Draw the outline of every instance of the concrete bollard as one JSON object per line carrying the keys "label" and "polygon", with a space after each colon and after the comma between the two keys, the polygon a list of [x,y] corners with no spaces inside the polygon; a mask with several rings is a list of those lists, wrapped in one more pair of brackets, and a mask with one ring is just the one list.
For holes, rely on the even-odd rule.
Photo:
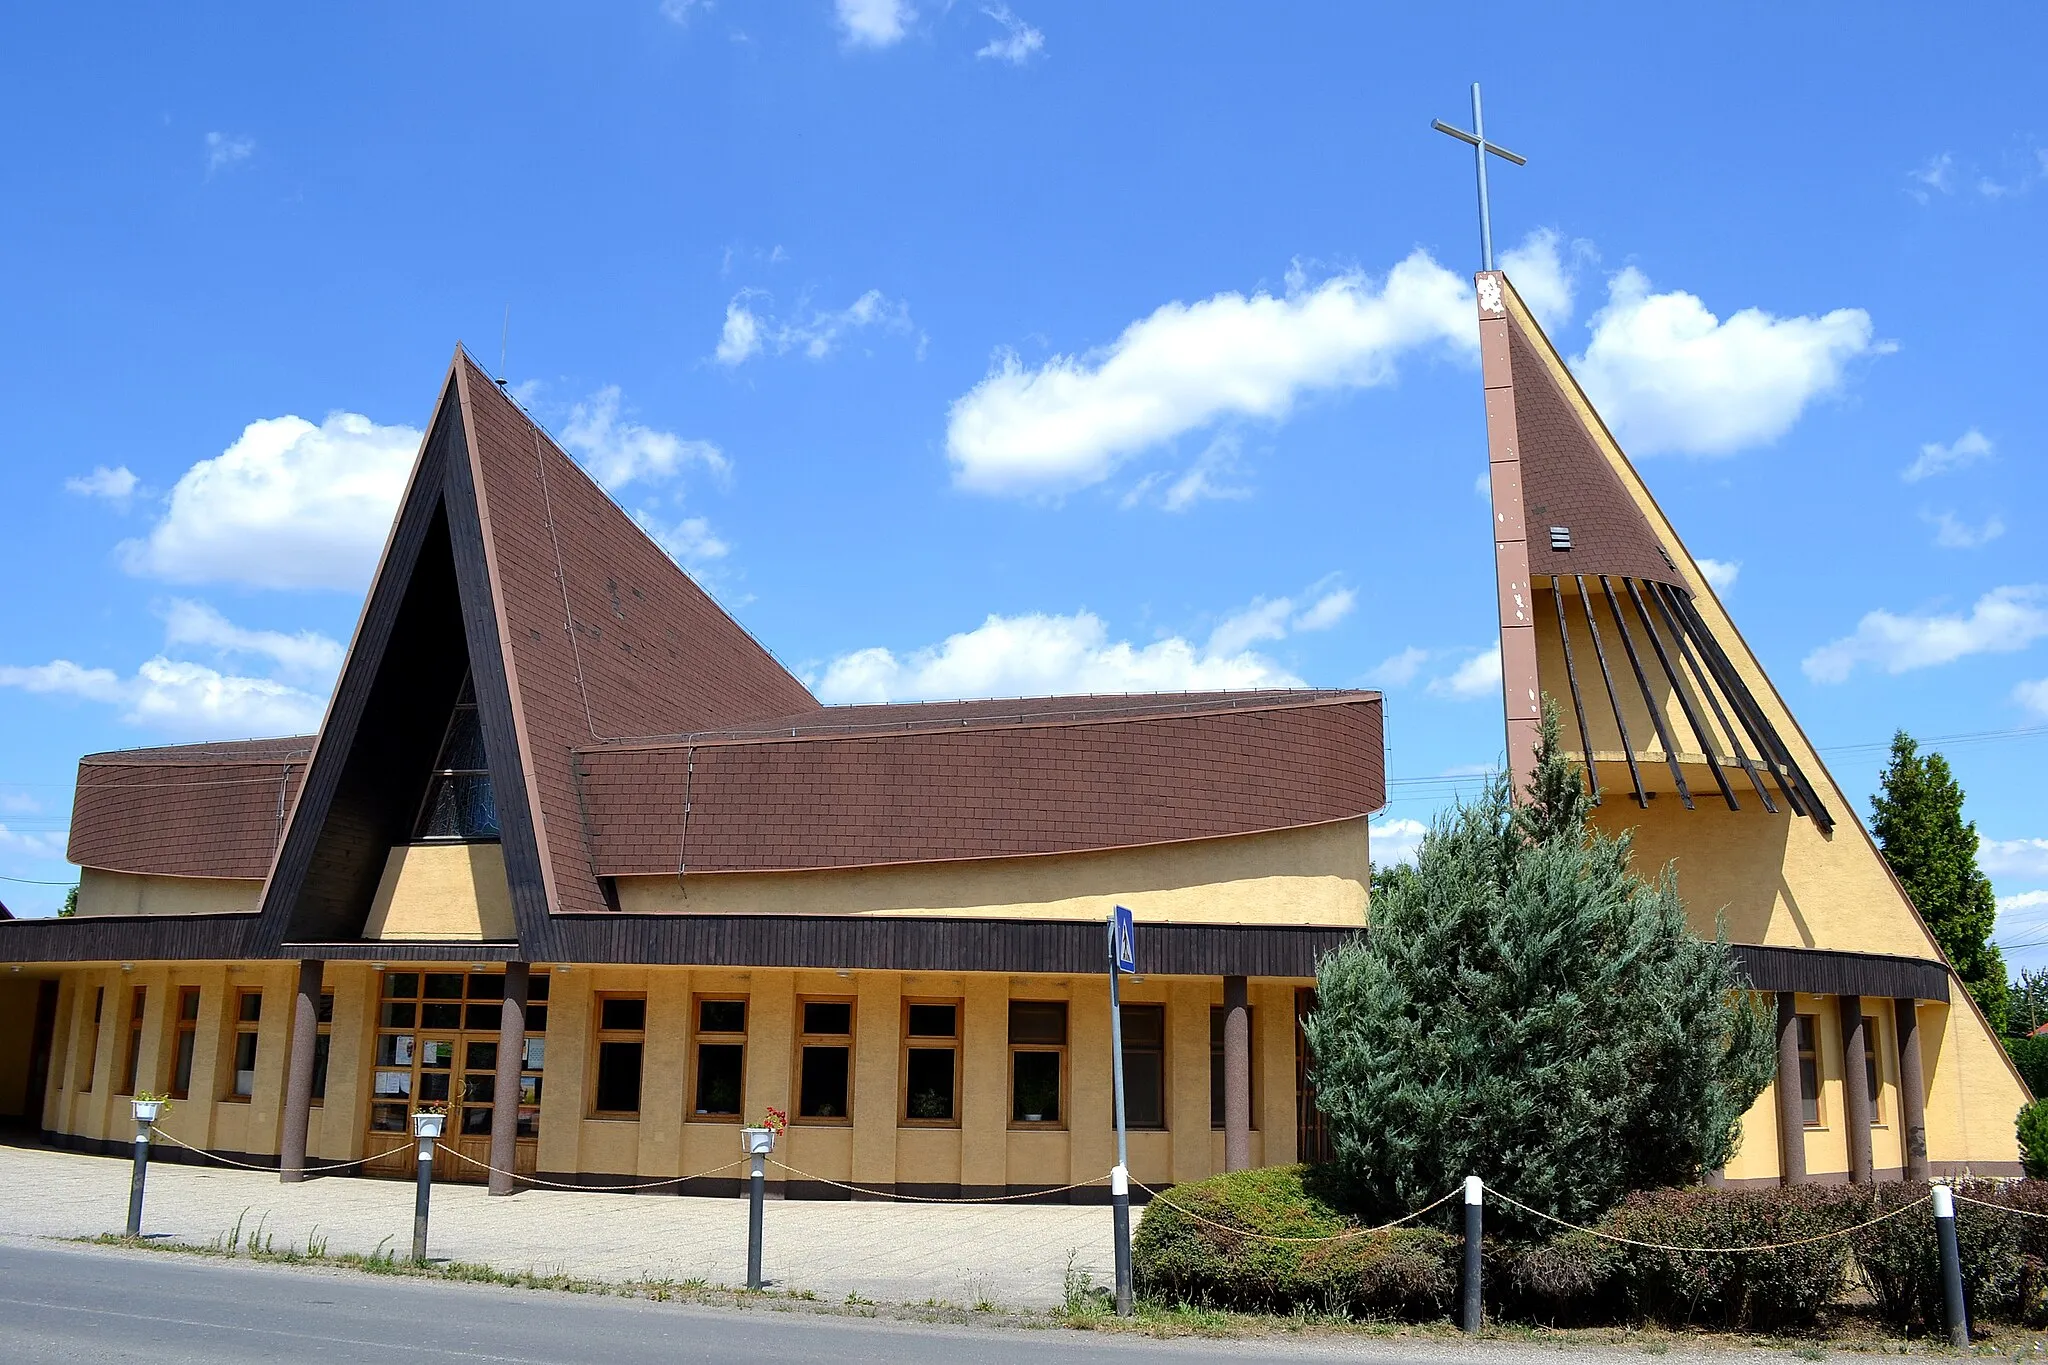
{"label": "concrete bollard", "polygon": [[1966,1348],[1971,1343],[1965,1303],[1956,1228],[1956,1215],[1953,1191],[1947,1184],[1934,1184],[1931,1189],[1940,1255],[1943,1286],[1944,1313],[1950,1345]]}
{"label": "concrete bollard", "polygon": [[1464,1237],[1460,1324],[1466,1334],[1477,1335],[1481,1330],[1483,1318],[1482,1300],[1483,1182],[1478,1176],[1467,1176],[1464,1183]]}
{"label": "concrete bollard", "polygon": [[1113,1219],[1115,1291],[1115,1311],[1119,1317],[1130,1317],[1133,1312],[1133,1272],[1131,1244],[1130,1200],[1127,1168],[1120,1164],[1111,1169],[1111,1184]]}
{"label": "concrete bollard", "polygon": [[427,1259],[428,1229],[435,1145],[442,1133],[446,1118],[444,1114],[414,1112],[413,1117],[414,1134],[418,1141],[416,1180],[416,1196],[412,1256],[414,1262],[424,1264]]}

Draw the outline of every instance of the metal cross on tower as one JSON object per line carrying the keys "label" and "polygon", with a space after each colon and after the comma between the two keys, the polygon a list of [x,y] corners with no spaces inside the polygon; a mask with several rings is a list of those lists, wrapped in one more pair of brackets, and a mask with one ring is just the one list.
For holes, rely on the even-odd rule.
{"label": "metal cross on tower", "polygon": [[1482,250],[1482,269],[1490,272],[1495,268],[1491,237],[1486,158],[1489,152],[1517,165],[1526,165],[1526,158],[1486,140],[1483,124],[1480,86],[1475,82],[1472,87],[1472,109],[1473,129],[1470,133],[1435,119],[1431,124],[1434,129],[1472,145],[1475,150]]}

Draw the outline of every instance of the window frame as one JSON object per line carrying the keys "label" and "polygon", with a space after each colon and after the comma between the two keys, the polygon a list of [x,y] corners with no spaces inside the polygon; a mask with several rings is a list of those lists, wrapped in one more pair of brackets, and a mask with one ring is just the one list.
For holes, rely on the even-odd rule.
{"label": "window frame", "polygon": [[[169,1095],[174,1100],[190,1099],[191,1076],[196,1062],[198,1016],[203,1008],[203,988],[195,985],[177,987],[175,1016],[172,1021],[171,1080]],[[192,1011],[188,1016],[185,1006],[187,999],[193,1001]]]}
{"label": "window frame", "polygon": [[[961,1126],[962,1076],[961,1058],[964,1040],[965,1001],[961,998],[903,997],[902,1002],[897,1119],[900,1127],[958,1130]],[[952,1080],[949,1118],[914,1117],[909,1113],[910,1093],[909,1058],[912,1051],[948,1051],[952,1056]],[[944,1006],[953,1010],[953,1030],[949,1036],[913,1035],[909,1031],[912,1006]]]}
{"label": "window frame", "polygon": [[[1825,1077],[1821,1044],[1820,1016],[1816,1014],[1796,1013],[1802,1106],[1811,1105],[1813,1117],[1802,1121],[1806,1130],[1825,1130],[1828,1126],[1823,1093]],[[1810,1063],[1813,1072],[1812,1085],[1808,1087],[1806,1071]]]}
{"label": "window frame", "polygon": [[138,984],[133,986],[131,991],[127,1046],[122,1074],[123,1088],[117,1091],[116,1095],[134,1095],[141,1080],[139,1072],[147,1003],[147,986]]}
{"label": "window frame", "polygon": [[[587,1116],[594,1119],[639,1121],[645,1098],[646,1031],[645,1020],[647,997],[646,991],[602,991],[592,994],[592,1045]],[[640,1050],[640,1072],[636,1088],[636,1106],[632,1109],[601,1109],[598,1104],[602,1073],[603,1049],[607,1043],[636,1045]],[[642,1023],[638,1029],[604,1028],[603,1023],[604,1005],[612,1001],[634,1001],[642,1006]]]}
{"label": "window frame", "polygon": [[[1210,1052],[1211,1080],[1211,1131],[1223,1132],[1226,1125],[1222,1104],[1223,1041],[1222,1026],[1227,1007],[1213,1004],[1210,1008],[1211,1047]],[[1246,1009],[1247,1020],[1250,1103],[1250,1131],[1260,1131],[1261,1070],[1259,1056],[1256,1007],[1248,1005]]]}
{"label": "window frame", "polygon": [[331,1056],[331,1042],[334,996],[332,991],[322,991],[316,1001],[316,1030],[310,1104],[314,1108],[324,1107],[325,1090]]}
{"label": "window frame", "polygon": [[[1008,1129],[1015,1131],[1061,1131],[1067,1129],[1070,1104],[1071,1068],[1068,1061],[1071,1042],[1071,1001],[1064,999],[1011,999],[1008,1003],[1012,1011],[1006,1019],[1006,1046],[1008,1057],[1008,1080],[1005,1109]],[[1017,1058],[1020,1053],[1053,1054],[1058,1057],[1058,1113],[1054,1119],[1027,1120],[1018,1116],[1017,1093]],[[1014,1007],[1019,1004],[1032,1005],[1058,1005],[1062,1011],[1062,1041],[1057,1045],[1043,1043],[1017,1042],[1014,1037]]]}
{"label": "window frame", "polygon": [[[859,1022],[856,997],[840,995],[798,995],[795,1002],[794,1055],[792,1065],[793,1089],[790,1122],[804,1126],[847,1127],[851,1125],[855,1098],[855,1062]],[[843,1048],[846,1054],[846,1075],[845,1114],[837,1117],[803,1115],[802,1107],[805,1051],[811,1048]],[[806,1028],[806,1005],[845,1005],[848,1010],[848,1031],[843,1034],[812,1034]]]}
{"label": "window frame", "polygon": [[[745,1123],[747,1065],[749,1034],[753,1018],[750,995],[745,992],[716,992],[692,993],[690,1007],[690,1028],[685,1100],[685,1122],[739,1125]],[[735,1111],[729,1114],[704,1112],[697,1108],[702,1069],[701,1049],[707,1044],[714,1046],[737,1046],[740,1050],[740,1092]],[[742,1028],[738,1033],[703,1029],[702,1006],[706,1003],[739,1003],[742,1007]]]}
{"label": "window frame", "polygon": [[1870,1125],[1873,1129],[1886,1128],[1882,1099],[1884,1090],[1885,1070],[1883,1063],[1884,1050],[1880,1046],[1879,1015],[1864,1014],[1862,1018],[1865,1059],[1865,1070],[1870,1096]]}
{"label": "window frame", "polygon": [[[222,1097],[226,1102],[249,1103],[253,1096],[257,1063],[261,1053],[261,1020],[265,993],[261,987],[236,987],[233,993],[235,1008],[232,1018],[232,1043],[226,1077],[226,1093]],[[239,1090],[242,1054],[242,1040],[249,1037],[249,1063],[250,1088],[247,1094]],[[255,1019],[248,1018],[246,1006],[253,997],[255,1004]]]}
{"label": "window frame", "polygon": [[95,986],[94,1005],[90,1026],[90,1036],[84,1051],[84,1074],[83,1083],[78,1089],[80,1094],[90,1094],[94,1089],[97,1078],[97,1053],[101,1037],[106,993],[106,986]]}
{"label": "window frame", "polygon": [[445,767],[442,763],[449,757],[449,747],[465,711],[472,713],[476,719],[481,740],[481,713],[472,674],[466,671],[442,733],[412,827],[414,844],[485,844],[502,843],[502,822],[497,813],[494,788],[491,793],[493,819],[498,825],[498,832],[487,835],[456,834],[440,835],[427,833],[438,794],[447,778],[481,777],[490,788],[493,776],[488,765],[488,745],[486,741],[486,767],[479,769]]}
{"label": "window frame", "polygon": [[[1162,1001],[1123,1001],[1120,1006],[1126,1017],[1120,1023],[1125,1079],[1124,1091],[1125,1097],[1126,1128],[1130,1131],[1149,1132],[1165,1132],[1171,1129],[1171,1080],[1169,1073],[1171,1050],[1169,1043],[1170,1018],[1166,1003]],[[1134,1053],[1138,1055],[1156,1054],[1158,1061],[1158,1123],[1141,1123],[1131,1121],[1132,1070],[1128,1060]],[[1132,1010],[1155,1014],[1159,1022],[1159,1040],[1156,1046],[1144,1045],[1134,1048],[1127,1021]],[[1114,1125],[1114,1112],[1110,1122]]]}

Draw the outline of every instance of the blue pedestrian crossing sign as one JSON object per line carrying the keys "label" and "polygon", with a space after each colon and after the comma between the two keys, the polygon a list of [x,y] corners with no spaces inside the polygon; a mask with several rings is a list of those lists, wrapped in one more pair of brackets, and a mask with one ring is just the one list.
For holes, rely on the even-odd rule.
{"label": "blue pedestrian crossing sign", "polygon": [[1123,973],[1136,974],[1134,919],[1132,912],[1127,908],[1115,905],[1109,921],[1111,955],[1115,970]]}

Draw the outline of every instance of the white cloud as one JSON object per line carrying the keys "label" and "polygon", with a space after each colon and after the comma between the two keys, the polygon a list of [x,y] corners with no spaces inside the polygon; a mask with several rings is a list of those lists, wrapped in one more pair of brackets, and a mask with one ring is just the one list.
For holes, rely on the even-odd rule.
{"label": "white cloud", "polygon": [[166,647],[191,646],[213,649],[224,655],[258,656],[268,659],[287,676],[328,682],[338,673],[344,654],[342,643],[308,629],[293,633],[247,629],[235,625],[206,603],[173,598],[166,611]]}
{"label": "white cloud", "polygon": [[1356,604],[1356,592],[1348,587],[1327,592],[1306,608],[1291,623],[1296,631],[1316,631],[1331,628],[1350,614]]}
{"label": "white cloud", "polygon": [[1953,154],[1943,153],[1930,158],[1918,168],[1906,174],[1912,183],[1907,192],[1921,203],[1927,203],[1932,194],[1946,195],[1953,192],[1955,179]]}
{"label": "white cloud", "polygon": [[1752,307],[1720,320],[1695,296],[1681,291],[1653,294],[1647,277],[1631,266],[1610,279],[1608,303],[1591,318],[1592,340],[1571,365],[1599,410],[1633,454],[1680,453],[1716,455],[1775,440],[1791,427],[1810,402],[1839,388],[1848,361],[1890,349],[1873,341],[1870,317],[1862,309],[1844,308],[1819,316],[1777,317]]}
{"label": "white cloud", "polygon": [[1316,391],[1382,385],[1394,379],[1396,359],[1411,350],[1440,346],[1468,355],[1477,350],[1470,286],[1419,250],[1400,262],[1379,286],[1360,271],[1339,275],[1310,290],[1297,276],[1284,296],[1227,292],[1190,304],[1171,302],[1131,325],[1111,345],[1083,355],[1058,355],[1031,370],[1013,353],[1004,353],[988,376],[952,404],[948,423],[948,450],[959,485],[981,492],[1030,494],[1062,491],[1101,481],[1125,458],[1226,417],[1283,419],[1298,399]]}
{"label": "white cloud", "polygon": [[1413,682],[1430,656],[1429,652],[1418,647],[1410,646],[1382,661],[1367,673],[1368,678],[1381,688],[1403,687]]}
{"label": "white cloud", "polygon": [[1021,20],[1003,3],[984,8],[983,12],[1003,27],[1006,32],[977,51],[976,58],[991,58],[1020,66],[1025,64],[1043,49],[1044,39],[1042,32]]}
{"label": "white cloud", "polygon": [[1427,689],[1431,694],[1457,700],[1474,700],[1499,695],[1501,690],[1501,664],[1500,649],[1497,643],[1487,650],[1471,656],[1452,673],[1431,680]]}
{"label": "white cloud", "polygon": [[1934,516],[1922,516],[1936,527],[1934,544],[1939,548],[1962,549],[1978,548],[2003,535],[2006,528],[1999,516],[1993,515],[1980,527],[1973,527],[1957,518],[1953,513],[1945,511]]}
{"label": "white cloud", "polygon": [[209,177],[223,169],[230,167],[246,160],[253,154],[256,144],[254,138],[244,135],[230,135],[214,131],[205,134],[205,144],[207,156],[207,173]]}
{"label": "white cloud", "polygon": [[1252,496],[1252,490],[1245,485],[1226,481],[1238,471],[1241,442],[1234,432],[1222,432],[1217,434],[1188,468],[1177,475],[1156,471],[1141,478],[1121,500],[1121,506],[1131,508],[1149,500],[1155,489],[1159,490],[1158,502],[1165,511],[1176,513],[1185,512],[1200,502],[1214,500],[1241,500]]}
{"label": "white cloud", "polygon": [[1106,624],[1091,612],[1068,615],[989,616],[980,627],[900,657],[882,647],[859,650],[831,660],[814,686],[818,697],[831,703],[1002,696],[1229,690],[1303,686],[1302,681],[1266,657],[1246,649],[1227,655],[1196,647],[1183,637],[1168,637],[1143,646],[1110,639]]}
{"label": "white cloud", "polygon": [[[1564,240],[1555,230],[1546,228],[1531,232],[1521,244],[1503,252],[1499,263],[1519,295],[1546,330],[1553,330],[1570,321],[1574,305],[1574,273],[1560,248]],[[1575,260],[1591,258],[1591,244],[1575,241],[1569,247]]]}
{"label": "white cloud", "polygon": [[1399,863],[1413,863],[1422,840],[1429,828],[1425,823],[1411,818],[1391,818],[1369,826],[1369,843],[1373,864],[1384,867]]}
{"label": "white cloud", "polygon": [[122,678],[107,668],[84,668],[66,659],[31,667],[0,666],[0,685],[17,687],[33,693],[63,695],[122,708],[124,721],[179,737],[304,733],[319,724],[325,699],[272,679],[230,675],[204,665],[157,656],[145,661],[131,678]]}
{"label": "white cloud", "polygon": [[1726,561],[1709,558],[1699,558],[1695,562],[1702,575],[1717,593],[1726,592],[1734,586],[1738,579],[1742,565],[1740,561]]}
{"label": "white cloud", "polygon": [[42,808],[41,803],[34,798],[22,793],[8,793],[0,792],[0,811],[17,814],[29,814],[39,812]]}
{"label": "white cloud", "polygon": [[686,27],[692,18],[700,13],[709,11],[713,7],[712,0],[662,0],[658,7],[660,15],[680,27]]}
{"label": "white cloud", "polygon": [[689,464],[699,464],[720,477],[730,473],[730,462],[713,442],[686,439],[632,421],[620,421],[621,389],[611,384],[573,407],[562,431],[562,441],[599,483],[614,493],[634,481],[659,481],[673,476]]}
{"label": "white cloud", "polygon": [[1311,632],[1332,628],[1348,615],[1355,604],[1355,590],[1341,587],[1327,588],[1328,580],[1309,590],[1316,598],[1298,609],[1294,597],[1271,599],[1257,598],[1252,604],[1228,616],[1213,629],[1206,647],[1206,655],[1213,657],[1235,656],[1257,641],[1285,639],[1291,632]]}
{"label": "white cloud", "polygon": [[318,426],[294,415],[252,422],[222,455],[192,465],[171,491],[165,515],[144,539],[124,542],[119,549],[128,572],[182,582],[225,581],[269,588],[362,588],[377,559],[420,443],[421,432],[406,426],[381,426],[358,414],[334,413]]}
{"label": "white cloud", "polygon": [[1490,469],[1479,472],[1475,477],[1473,487],[1474,494],[1483,499],[1491,500]]}
{"label": "white cloud", "polygon": [[2013,912],[2032,910],[2041,910],[2048,911],[2048,890],[2036,890],[1996,898],[2000,917]]}
{"label": "white cloud", "polygon": [[64,854],[68,836],[62,832],[35,832],[14,830],[0,822],[0,849],[36,858],[58,858]]}
{"label": "white cloud", "polygon": [[643,509],[632,512],[634,519],[663,550],[679,563],[689,568],[696,568],[727,555],[731,547],[714,533],[707,519],[700,517],[688,517],[673,523],[664,523]]}
{"label": "white cloud", "polygon": [[2048,878],[2048,838],[2024,838],[2005,840],[1988,839],[1979,835],[1978,860],[1980,869],[1990,877],[2029,878]]}
{"label": "white cloud", "polygon": [[119,503],[125,503],[134,495],[139,483],[138,477],[124,465],[112,468],[98,466],[88,475],[66,479],[66,491],[82,496],[102,498]]}
{"label": "white cloud", "polygon": [[2012,696],[2015,702],[2044,716],[2048,716],[2048,677],[2039,680],[2023,681],[2015,686]]}
{"label": "white cloud", "polygon": [[835,0],[836,18],[850,44],[857,46],[880,48],[891,46],[904,37],[915,14],[907,0]]}
{"label": "white cloud", "polygon": [[[842,310],[813,311],[807,319],[783,322],[755,312],[749,301],[760,291],[743,290],[729,302],[720,338],[712,357],[719,363],[733,368],[771,349],[778,355],[796,351],[813,360],[822,360],[832,353],[848,334],[874,327],[889,333],[917,333],[906,304],[871,288]],[[924,350],[920,335],[919,354]]]}
{"label": "white cloud", "polygon": [[2013,652],[2048,634],[2048,588],[2038,584],[1998,587],[1979,598],[1968,615],[1901,616],[1881,609],[1865,614],[1853,635],[1823,645],[1801,662],[1804,673],[1817,684],[1845,682],[1860,663],[1894,674],[1950,662],[1973,654]]}
{"label": "white cloud", "polygon": [[1950,444],[1926,443],[1921,446],[1919,457],[1900,474],[1905,482],[1914,482],[1965,467],[1990,457],[1995,449],[1992,442],[1973,426]]}

